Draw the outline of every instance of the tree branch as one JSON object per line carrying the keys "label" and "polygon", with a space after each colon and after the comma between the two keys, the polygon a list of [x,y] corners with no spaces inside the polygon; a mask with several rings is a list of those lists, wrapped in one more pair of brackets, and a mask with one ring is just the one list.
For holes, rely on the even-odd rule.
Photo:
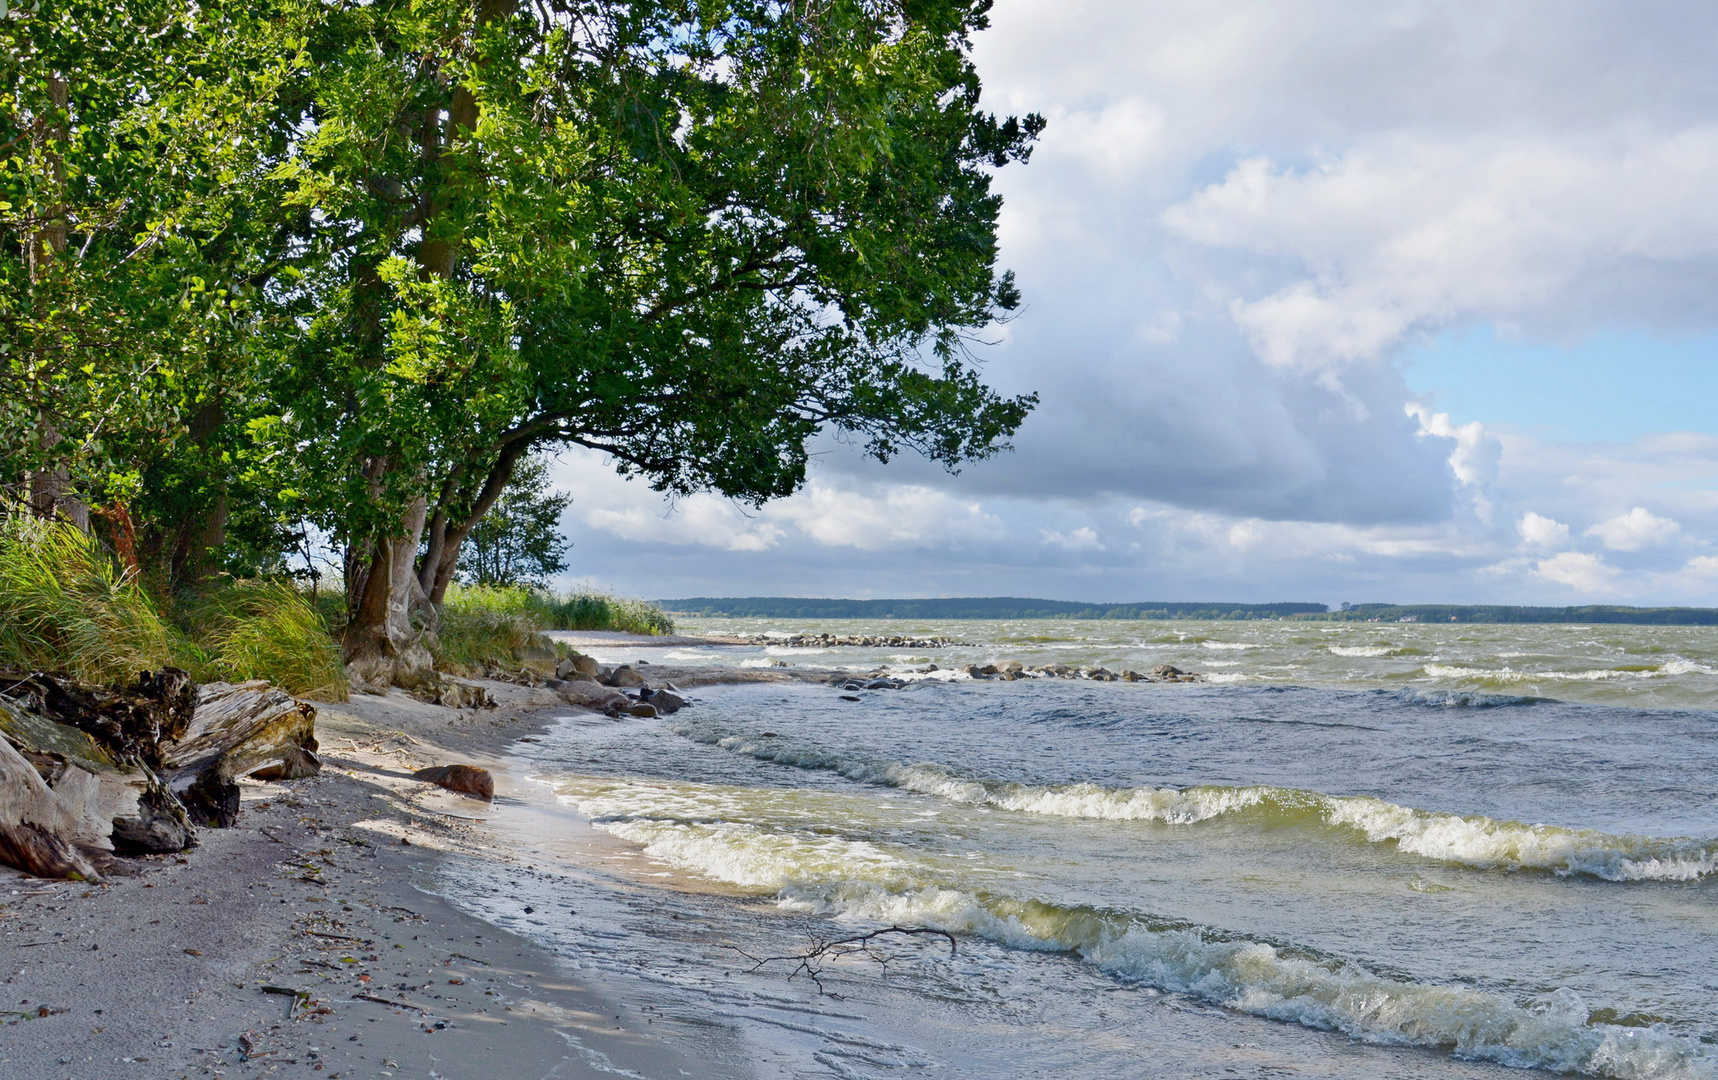
{"label": "tree branch", "polygon": [[957,954],[957,940],[952,933],[939,928],[891,926],[845,938],[830,940],[811,938],[811,948],[804,952],[779,956],[757,957],[735,946],[727,946],[753,962],[747,973],[754,973],[773,962],[793,962],[795,966],[786,977],[790,980],[803,974],[817,986],[820,994],[837,998],[841,996],[827,991],[820,978],[828,963],[857,954],[886,968],[894,957],[877,949],[875,944],[879,939],[893,935],[905,937],[930,936],[943,938],[949,946],[951,959]]}

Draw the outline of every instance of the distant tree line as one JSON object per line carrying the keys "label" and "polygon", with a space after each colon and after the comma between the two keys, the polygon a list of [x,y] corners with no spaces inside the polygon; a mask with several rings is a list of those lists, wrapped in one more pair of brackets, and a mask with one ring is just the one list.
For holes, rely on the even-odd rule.
{"label": "distant tree line", "polygon": [[691,598],[659,601],[666,611],[690,615],[784,618],[1002,619],[1054,618],[1135,620],[1148,619],[1269,619],[1327,611],[1326,605],[1313,603],[1244,604],[1223,603],[1176,603],[1156,602],[1109,604],[1008,597],[859,600],[755,597],[751,598]]}
{"label": "distant tree line", "polygon": [[1718,609],[1673,607],[1639,607],[1596,605],[1558,607],[1491,605],[1401,605],[1372,603],[1346,606],[1345,610],[1298,616],[1316,620],[1397,622],[1406,619],[1418,622],[1632,624],[1665,625],[1718,625]]}
{"label": "distant tree line", "polygon": [[1604,623],[1678,625],[1718,625],[1718,609],[1608,606],[1532,607],[1496,605],[1410,605],[1376,604],[1345,605],[1338,611],[1318,603],[1247,604],[1199,602],[1098,603],[1010,597],[908,599],[841,599],[774,597],[718,598],[663,599],[657,603],[671,613],[694,616],[828,619],[943,619],[1238,620],[1285,619],[1316,621],[1510,623]]}

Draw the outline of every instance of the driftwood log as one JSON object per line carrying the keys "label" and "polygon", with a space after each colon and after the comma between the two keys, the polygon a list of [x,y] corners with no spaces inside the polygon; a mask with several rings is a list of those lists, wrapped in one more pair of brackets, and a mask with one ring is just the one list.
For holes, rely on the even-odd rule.
{"label": "driftwood log", "polygon": [[118,691],[82,685],[40,674],[0,679],[0,861],[41,876],[96,878],[113,856],[181,850],[196,843],[195,825],[230,826],[238,816],[238,778],[251,773],[275,780],[315,774],[321,767],[315,755],[314,709],[264,682],[193,686],[184,673],[171,670],[143,675],[132,687]]}
{"label": "driftwood log", "polygon": [[315,775],[321,769],[314,732],[315,709],[262,680],[237,684],[215,683],[199,686],[192,718],[182,738],[164,746],[163,764],[169,785],[197,823],[217,827],[230,827],[236,819],[239,807],[238,778],[260,772],[268,779],[284,779]]}
{"label": "driftwood log", "polygon": [[104,864],[111,855],[182,850],[195,841],[186,813],[153,770],[134,755],[118,755],[82,729],[53,721],[39,712],[27,711],[16,702],[0,698],[0,738],[27,762],[68,817],[72,826],[62,837],[97,864]]}
{"label": "driftwood log", "polygon": [[56,796],[29,761],[5,739],[0,739],[0,861],[39,876],[63,878],[77,876],[93,880],[100,877],[92,853],[82,848],[73,840],[77,830],[72,814]]}

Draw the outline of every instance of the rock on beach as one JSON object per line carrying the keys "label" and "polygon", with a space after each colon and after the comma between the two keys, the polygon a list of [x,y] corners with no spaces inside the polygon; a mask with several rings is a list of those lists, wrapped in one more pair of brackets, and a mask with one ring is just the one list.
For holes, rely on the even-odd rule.
{"label": "rock on beach", "polygon": [[494,796],[493,780],[489,772],[483,768],[462,764],[452,764],[421,769],[413,773],[414,779],[431,783],[456,793],[487,801],[492,800]]}

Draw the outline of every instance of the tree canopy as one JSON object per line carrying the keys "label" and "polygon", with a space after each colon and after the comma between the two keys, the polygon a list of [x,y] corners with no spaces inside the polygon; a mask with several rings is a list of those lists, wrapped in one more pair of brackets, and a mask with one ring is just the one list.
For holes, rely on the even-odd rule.
{"label": "tree canopy", "polygon": [[233,13],[170,0],[42,3],[5,16],[4,239],[0,310],[8,342],[4,426],[11,481],[57,473],[84,503],[143,518],[144,551],[177,574],[194,573],[206,551],[266,553],[299,520],[319,525],[344,548],[351,621],[347,656],[385,682],[421,663],[416,643],[457,568],[462,545],[536,446],[591,446],[664,492],[714,491],[759,505],[803,483],[809,438],[832,429],[883,461],[910,450],[952,466],[1002,450],[1036,399],[998,396],[978,377],[968,345],[1021,302],[1011,274],[997,270],[995,168],[1026,160],[1043,121],[985,113],[970,41],[986,24],[990,0],[374,0],[266,0]]}

